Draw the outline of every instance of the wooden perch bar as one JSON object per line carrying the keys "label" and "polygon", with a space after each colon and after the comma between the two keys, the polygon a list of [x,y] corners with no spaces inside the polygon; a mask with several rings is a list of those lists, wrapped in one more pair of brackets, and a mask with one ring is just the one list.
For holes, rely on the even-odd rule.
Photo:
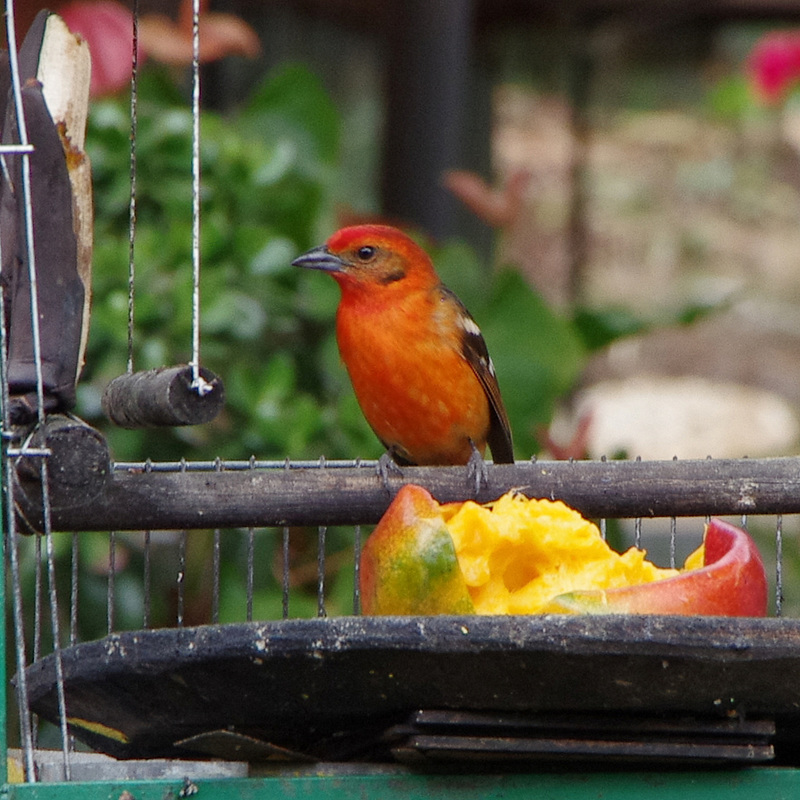
{"label": "wooden perch bar", "polygon": [[[115,470],[104,491],[92,501],[51,506],[53,530],[113,530],[175,529],[376,523],[391,499],[378,478],[373,465],[284,468],[225,469],[224,463],[218,467],[175,469],[129,467]],[[513,488],[530,496],[560,499],[592,518],[800,513],[800,458],[647,462],[622,461],[530,462],[489,466],[489,483],[477,499],[483,503]],[[465,467],[405,467],[402,478],[390,478],[392,497],[405,481],[426,486],[441,503],[471,498]],[[34,522],[41,513],[28,505],[25,518]]]}

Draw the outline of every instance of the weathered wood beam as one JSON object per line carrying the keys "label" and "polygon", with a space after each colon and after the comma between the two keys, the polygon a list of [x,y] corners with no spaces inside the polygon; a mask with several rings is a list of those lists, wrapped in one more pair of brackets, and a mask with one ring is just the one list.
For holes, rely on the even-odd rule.
{"label": "weathered wood beam", "polygon": [[[406,467],[401,478],[390,478],[391,495],[386,491],[371,464],[358,467],[327,466],[294,468],[212,469],[161,470],[136,467],[115,470],[101,494],[79,503],[67,487],[53,495],[67,501],[50,506],[54,530],[127,530],[376,523],[403,482],[425,485],[441,502],[459,501],[472,497],[465,467]],[[513,488],[528,495],[562,500],[593,518],[800,513],[800,458],[773,458],[764,459],[645,462],[628,461],[520,462],[515,465],[489,465],[488,482],[477,499],[483,503]],[[41,513],[27,501],[24,514],[34,525]]]}

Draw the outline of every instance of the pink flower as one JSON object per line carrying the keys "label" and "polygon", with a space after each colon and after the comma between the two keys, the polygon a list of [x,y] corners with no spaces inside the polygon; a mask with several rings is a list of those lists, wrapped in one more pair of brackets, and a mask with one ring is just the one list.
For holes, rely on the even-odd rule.
{"label": "pink flower", "polygon": [[761,38],[751,53],[748,62],[748,73],[758,95],[766,102],[773,103],[780,101],[800,78],[800,33],[779,31],[770,33]]}
{"label": "pink flower", "polygon": [[[78,34],[88,42],[92,60],[91,96],[96,96],[115,92],[129,85],[132,59],[133,19],[129,10],[114,0],[72,0],[58,8],[58,13],[73,33]],[[139,21],[139,64],[147,57],[171,65],[189,65],[192,58],[192,0],[182,0],[178,23],[161,14],[143,14]],[[200,20],[200,60],[205,63],[233,54],[254,58],[261,48],[257,35],[244,21],[232,14],[205,12],[206,2],[202,2]]]}
{"label": "pink flower", "polygon": [[92,96],[112,93],[126,87],[130,81],[132,54],[132,17],[130,11],[113,0],[102,0],[95,2],[88,0],[75,0],[61,7],[58,13],[71,31],[87,41],[92,59],[92,69],[90,91]]}

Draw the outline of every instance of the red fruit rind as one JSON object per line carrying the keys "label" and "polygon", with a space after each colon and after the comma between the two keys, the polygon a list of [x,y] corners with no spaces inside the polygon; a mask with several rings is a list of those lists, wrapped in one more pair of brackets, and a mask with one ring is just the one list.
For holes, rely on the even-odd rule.
{"label": "red fruit rind", "polygon": [[594,590],[573,592],[555,597],[546,611],[550,612],[585,613],[630,613],[651,614],[749,616],[766,616],[768,591],[765,568],[755,543],[746,532],[726,522],[715,518],[707,525],[704,538],[705,554],[703,567],[685,572],[677,576],[648,584],[605,590]]}

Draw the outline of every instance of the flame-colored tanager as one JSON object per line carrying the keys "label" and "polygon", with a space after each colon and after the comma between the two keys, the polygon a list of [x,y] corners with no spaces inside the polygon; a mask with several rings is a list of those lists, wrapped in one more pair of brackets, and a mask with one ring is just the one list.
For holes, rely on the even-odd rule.
{"label": "flame-colored tanager", "polygon": [[469,465],[482,467],[482,455],[488,443],[495,463],[514,462],[511,432],[490,356],[479,327],[456,296],[440,280],[427,253],[402,231],[384,225],[361,225],[340,229],[323,244],[292,261],[296,266],[327,271],[338,283],[342,292],[336,318],[336,331],[339,350],[365,417],[391,457],[400,464],[429,465]]}

